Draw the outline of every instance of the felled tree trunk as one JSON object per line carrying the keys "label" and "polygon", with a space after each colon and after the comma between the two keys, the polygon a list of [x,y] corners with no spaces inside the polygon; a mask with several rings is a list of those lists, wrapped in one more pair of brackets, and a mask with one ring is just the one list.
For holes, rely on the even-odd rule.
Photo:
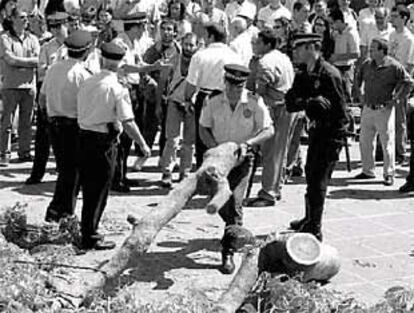
{"label": "felled tree trunk", "polygon": [[260,248],[254,248],[247,253],[238,271],[234,277],[229,287],[226,292],[224,292],[218,301],[218,303],[211,312],[215,313],[234,313],[242,304],[250,291],[255,284],[259,274],[258,260],[259,256]]}
{"label": "felled tree trunk", "polygon": [[218,208],[228,200],[231,194],[229,191],[228,183],[226,178],[230,171],[241,162],[238,152],[238,145],[234,143],[226,143],[207,151],[203,164],[195,173],[184,180],[155,208],[146,215],[142,219],[138,220],[131,216],[128,217],[128,221],[134,226],[131,233],[111,259],[100,268],[100,272],[94,273],[92,277],[88,278],[88,283],[86,287],[82,292],[83,304],[86,306],[90,303],[91,297],[95,292],[106,287],[110,287],[123,271],[129,267],[134,265],[134,261],[147,251],[159,231],[180,212],[185,205],[200,188],[207,187],[216,194],[209,203],[209,207]]}

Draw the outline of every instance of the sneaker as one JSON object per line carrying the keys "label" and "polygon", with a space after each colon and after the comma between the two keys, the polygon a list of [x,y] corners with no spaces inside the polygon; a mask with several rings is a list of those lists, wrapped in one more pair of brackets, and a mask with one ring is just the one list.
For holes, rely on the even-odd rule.
{"label": "sneaker", "polygon": [[148,159],[148,157],[138,157],[133,165],[132,170],[135,171],[141,171],[143,166]]}
{"label": "sneaker", "polygon": [[384,181],[384,185],[387,186],[392,186],[394,184],[394,180],[393,176],[389,175],[385,177]]}
{"label": "sneaker", "polygon": [[367,179],[374,179],[375,177],[375,175],[369,175],[367,174],[362,172],[362,173],[359,174],[354,177],[354,179],[364,180]]}
{"label": "sneaker", "polygon": [[166,172],[164,173],[163,173],[161,181],[161,186],[165,188],[171,188],[172,186],[172,176],[170,172]]}
{"label": "sneaker", "polygon": [[414,191],[414,183],[411,183],[407,182],[399,188],[399,192],[404,193],[406,193]]}

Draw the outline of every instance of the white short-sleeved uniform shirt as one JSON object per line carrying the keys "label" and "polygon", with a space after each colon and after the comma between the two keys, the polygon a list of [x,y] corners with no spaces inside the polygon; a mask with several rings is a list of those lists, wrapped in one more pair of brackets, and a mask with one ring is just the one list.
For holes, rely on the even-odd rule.
{"label": "white short-sleeved uniform shirt", "polygon": [[223,43],[212,43],[207,48],[200,50],[193,55],[188,69],[187,82],[199,88],[204,88],[212,90],[224,90],[224,65],[229,64],[242,64],[241,57],[230,48],[230,47]]}
{"label": "white short-sleeved uniform shirt", "polygon": [[225,93],[220,94],[207,100],[203,107],[200,119],[200,125],[206,128],[210,128],[215,139],[218,144],[226,142],[234,142],[240,144],[253,137],[262,130],[271,126],[272,122],[268,109],[264,103],[262,98],[256,95],[252,95],[247,89],[245,89],[239,102],[234,111],[232,111]]}
{"label": "white short-sleeved uniform shirt", "polygon": [[408,65],[414,65],[414,36],[408,28],[404,27],[404,30],[400,33],[396,32],[395,30],[391,33],[389,43],[390,44],[389,55],[393,57],[398,61],[405,67],[407,68]]}
{"label": "white short-sleeved uniform shirt", "polygon": [[60,117],[77,118],[77,95],[82,83],[92,75],[86,70],[83,62],[72,58],[70,58],[53,64],[46,73],[41,89],[40,93],[46,95],[46,109],[49,117]]}
{"label": "white short-sleeved uniform shirt", "polygon": [[128,89],[118,81],[117,73],[109,71],[104,69],[99,73],[87,79],[81,87],[78,94],[78,122],[81,129],[104,133],[108,132],[107,123],[117,123],[121,129],[121,122],[134,119],[134,116]]}
{"label": "white short-sleeved uniform shirt", "polygon": [[269,5],[267,5],[267,6],[259,10],[258,15],[258,21],[261,21],[266,25],[272,26],[273,28],[275,19],[278,19],[283,17],[289,20],[293,19],[292,18],[292,14],[285,6],[281,5],[280,4],[280,8],[274,9]]}

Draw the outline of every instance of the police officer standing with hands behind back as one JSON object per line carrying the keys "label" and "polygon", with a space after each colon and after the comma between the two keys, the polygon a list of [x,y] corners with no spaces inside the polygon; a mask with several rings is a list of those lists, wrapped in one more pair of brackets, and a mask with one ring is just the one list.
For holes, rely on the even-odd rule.
{"label": "police officer standing with hands behind back", "polygon": [[81,184],[83,192],[83,203],[81,225],[83,249],[111,249],[115,248],[115,243],[103,240],[102,236],[97,233],[99,222],[106,204],[109,191],[115,168],[118,138],[123,128],[126,132],[140,147],[146,156],[150,156],[150,150],[142,136],[140,131],[134,120],[134,116],[128,88],[120,83],[117,72],[126,51],[115,43],[104,43],[101,47],[102,56],[101,61],[102,71],[85,81],[78,94],[78,120],[80,128],[80,148],[82,152],[80,163]]}
{"label": "police officer standing with hands behind back", "polygon": [[240,145],[242,160],[241,164],[231,170],[228,176],[232,196],[218,212],[226,224],[222,245],[222,265],[220,270],[225,274],[232,274],[235,268],[233,259],[234,249],[229,241],[229,225],[242,225],[242,203],[252,167],[252,160],[246,153],[250,147],[256,147],[274,135],[273,123],[268,110],[262,98],[249,92],[245,87],[245,83],[250,72],[248,68],[237,64],[229,64],[224,66],[224,77],[225,91],[208,99],[201,112],[200,123],[200,138],[208,148],[212,148],[222,143],[229,142],[234,142]]}
{"label": "police officer standing with hands behind back", "polygon": [[346,124],[348,123],[346,111],[344,84],[340,72],[333,66],[325,61],[321,56],[322,37],[315,34],[299,34],[294,37],[294,47],[298,63],[306,64],[306,69],[296,75],[292,87],[286,94],[286,107],[288,112],[296,112],[305,110],[307,116],[310,120],[309,145],[305,169],[307,186],[306,197],[306,214],[304,219],[291,222],[291,228],[298,231],[312,233],[322,242],[321,223],[328,183],[342,147]]}

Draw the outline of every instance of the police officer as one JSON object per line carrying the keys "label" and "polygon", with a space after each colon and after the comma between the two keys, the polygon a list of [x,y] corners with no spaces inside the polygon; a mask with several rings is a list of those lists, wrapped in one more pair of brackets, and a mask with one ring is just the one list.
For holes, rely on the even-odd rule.
{"label": "police officer", "polygon": [[307,186],[305,198],[306,202],[306,215],[304,219],[291,222],[291,228],[298,231],[312,233],[322,242],[321,223],[327,189],[327,185],[337,160],[342,146],[345,133],[345,128],[348,121],[346,110],[344,84],[339,71],[321,57],[321,37],[315,34],[299,34],[294,37],[294,48],[298,63],[306,64],[306,69],[296,74],[292,88],[286,93],[286,107],[289,112],[296,112],[305,110],[307,116],[310,120],[309,145],[305,169]]}
{"label": "police officer", "polygon": [[[48,16],[47,21],[48,27],[53,36],[53,38],[41,46],[39,57],[39,62],[37,76],[38,80],[37,85],[37,89],[40,90],[47,69],[56,62],[65,59],[67,56],[67,50],[64,41],[67,36],[67,24],[68,14],[63,12],[57,12]],[[25,184],[35,184],[40,183],[44,175],[49,155],[50,147],[50,142],[48,130],[48,121],[45,107],[38,107],[36,123],[35,148],[35,154],[31,173],[30,177],[26,180]]]}
{"label": "police officer", "polygon": [[120,83],[117,74],[118,69],[125,54],[125,49],[114,43],[104,43],[101,47],[102,63],[102,71],[84,82],[78,94],[78,120],[80,128],[80,148],[82,152],[80,159],[80,168],[81,184],[83,192],[83,203],[81,224],[82,238],[82,248],[87,249],[111,249],[115,247],[115,243],[106,241],[97,233],[98,225],[107,201],[108,194],[113,176],[116,159],[118,136],[122,129],[138,144],[146,156],[150,156],[150,150],[143,138],[134,120],[134,116],[130,98],[128,88]]}
{"label": "police officer", "polygon": [[231,274],[235,268],[233,257],[234,250],[225,239],[228,234],[228,226],[235,225],[242,225],[242,201],[251,171],[251,157],[245,156],[248,148],[258,146],[273,135],[274,129],[270,114],[261,97],[249,93],[245,86],[250,71],[244,66],[235,64],[224,65],[225,88],[224,92],[208,99],[202,110],[200,120],[200,138],[209,149],[225,142],[235,142],[241,145],[241,155],[245,157],[239,166],[235,167],[230,173],[228,177],[231,189],[233,194],[227,203],[220,209],[219,214],[226,223],[226,227],[222,243],[222,262],[221,271],[226,274]]}
{"label": "police officer", "polygon": [[86,70],[83,62],[88,55],[92,42],[92,37],[89,32],[81,31],[75,31],[64,41],[68,51],[68,59],[55,63],[47,72],[40,93],[40,102],[41,106],[46,106],[47,114],[49,117],[51,142],[55,156],[57,167],[59,170],[53,198],[47,210],[45,221],[54,221],[58,222],[60,218],[66,215],[72,215],[75,209],[77,196],[79,189],[79,170],[78,163],[79,147],[78,136],[79,130],[77,122],[77,95],[80,85],[92,75]]}

